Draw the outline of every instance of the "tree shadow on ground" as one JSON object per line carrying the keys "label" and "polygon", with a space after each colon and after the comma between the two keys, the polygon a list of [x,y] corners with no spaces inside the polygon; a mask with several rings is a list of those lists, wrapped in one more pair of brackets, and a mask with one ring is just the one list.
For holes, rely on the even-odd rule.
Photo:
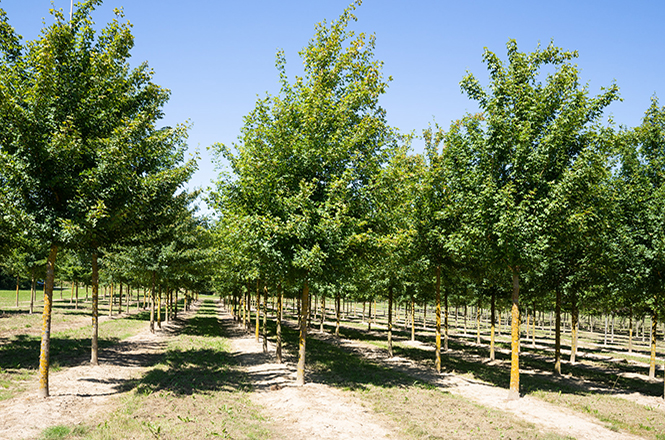
{"label": "tree shadow on ground", "polygon": [[[306,381],[320,383],[340,388],[355,390],[365,390],[368,386],[387,387],[406,387],[414,384],[414,378],[388,367],[381,366],[329,342],[324,341],[310,335],[307,339],[306,346]],[[285,347],[298,347],[299,331],[288,325],[282,324],[282,333]],[[271,320],[268,324],[268,330],[272,336],[276,333],[276,322]]]}
{"label": "tree shadow on ground", "polygon": [[[553,369],[553,355],[543,350],[533,350],[523,345],[520,357],[521,377],[521,389],[526,392],[536,390],[578,394],[586,394],[590,392],[599,394],[610,393],[620,390],[632,392],[637,391],[646,395],[657,396],[662,395],[662,382],[647,382],[639,378],[627,377],[623,373],[644,373],[644,368],[626,363],[602,361],[600,367],[579,362],[573,365],[564,361],[563,370],[564,376],[556,376],[551,373]],[[488,360],[489,347],[469,342],[464,342],[452,336],[449,340],[450,351],[441,353],[442,372],[471,373],[476,378],[499,387],[508,387],[510,378],[510,353],[496,350],[495,355],[496,361],[492,362]],[[434,368],[434,354],[432,350],[396,344],[394,348],[395,355],[409,359]],[[370,342],[376,341],[385,342],[387,335],[377,339],[377,331],[369,331],[343,327],[340,334],[351,339]],[[433,348],[435,342],[435,336],[418,334],[416,340]],[[509,344],[497,344],[497,348],[509,349]]]}
{"label": "tree shadow on ground", "polygon": [[[11,338],[0,340],[0,369],[12,369],[17,368],[38,369],[41,339],[40,337],[25,335],[18,335]],[[61,337],[56,334],[50,337],[50,361],[52,366],[69,367],[79,365],[87,359],[89,359],[91,347],[91,338],[79,338]],[[113,346],[120,341],[116,338],[108,338],[100,337],[98,341],[100,351]]]}
{"label": "tree shadow on ground", "polygon": [[207,299],[199,308],[196,315],[185,322],[175,332],[174,336],[180,337],[178,344],[169,347],[159,360],[158,365],[146,373],[142,378],[122,384],[121,391],[134,389],[139,393],[148,394],[165,391],[178,395],[190,395],[203,392],[224,391],[247,391],[251,389],[245,374],[234,368],[236,362],[232,354],[225,350],[222,343],[224,334],[218,318],[215,303]]}

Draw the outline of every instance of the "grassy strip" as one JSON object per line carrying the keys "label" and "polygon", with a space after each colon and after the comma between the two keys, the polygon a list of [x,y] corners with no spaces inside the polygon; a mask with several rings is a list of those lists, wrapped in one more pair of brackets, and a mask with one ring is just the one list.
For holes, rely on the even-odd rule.
{"label": "grassy strip", "polygon": [[262,417],[258,408],[252,404],[249,398],[251,387],[242,373],[234,367],[235,361],[229,352],[228,345],[218,321],[214,301],[206,299],[195,317],[191,318],[181,332],[169,342],[167,350],[157,365],[142,378],[130,384],[131,393],[124,396],[118,410],[95,426],[89,426],[76,432],[71,427],[63,439],[177,439],[201,439],[205,438],[250,439],[280,438],[269,421]]}
{"label": "grassy strip", "polygon": [[[576,377],[585,379],[587,382],[554,376],[548,373],[522,374],[521,383],[523,392],[557,405],[566,407],[578,412],[592,416],[610,429],[616,431],[625,431],[648,439],[665,440],[665,418],[659,410],[605,394],[598,390],[590,390],[588,380],[618,389],[656,392],[663,389],[660,383],[652,384],[636,379],[618,378],[615,371],[618,367],[628,371],[635,367],[625,364],[618,365],[612,364],[612,371],[591,369],[583,365],[567,366]],[[478,358],[485,355],[487,348],[451,341],[450,345],[453,351],[442,354],[442,366],[445,371],[452,371],[499,386],[508,387],[509,361],[507,354],[497,353],[497,358],[505,362],[501,364],[490,364]],[[396,355],[414,360],[433,368],[433,353],[401,342],[396,342],[393,347]],[[344,328],[342,334],[348,338],[363,341],[387,350],[387,342],[376,333],[372,334],[360,330]],[[549,358],[537,356],[532,357],[522,356],[520,360],[522,367],[542,371],[549,369],[551,362]],[[432,342],[425,337],[425,342]]]}
{"label": "grassy strip", "polygon": [[[463,398],[452,395],[429,384],[419,382],[407,375],[364,359],[326,342],[310,337],[307,341],[307,379],[352,391],[365,405],[378,413],[389,416],[400,428],[399,438],[410,439],[452,438],[461,439],[495,438],[534,439],[557,439],[563,438],[554,433],[544,434],[536,427],[507,413],[477,405]],[[284,342],[292,347],[297,346],[297,331],[283,326]],[[270,332],[274,334],[274,322],[270,322]]]}
{"label": "grassy strip", "polygon": [[662,411],[650,406],[640,404],[620,398],[596,393],[572,394],[555,393],[546,391],[536,391],[530,394],[536,397],[554,404],[567,407],[575,411],[586,414],[596,418],[608,428],[615,431],[626,431],[646,439],[665,440],[665,418]]}

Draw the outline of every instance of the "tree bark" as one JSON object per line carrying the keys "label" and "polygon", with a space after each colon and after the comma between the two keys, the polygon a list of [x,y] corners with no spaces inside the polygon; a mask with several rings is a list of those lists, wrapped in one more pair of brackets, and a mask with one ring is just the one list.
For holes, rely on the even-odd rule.
{"label": "tree bark", "polygon": [[629,307],[629,337],[628,350],[629,354],[632,353],[633,346],[633,311],[632,307]]}
{"label": "tree bark", "polygon": [[109,304],[108,302],[109,307],[108,312],[108,316],[112,316],[113,306],[114,290],[114,286],[112,282],[111,284],[110,289]]}
{"label": "tree bark", "polygon": [[491,328],[490,341],[490,349],[489,358],[491,361],[495,360],[495,302],[496,292],[494,288],[492,288],[491,296],[490,313]]}
{"label": "tree bark", "polygon": [[512,270],[513,280],[512,305],[511,340],[511,365],[509,398],[514,399],[518,399],[520,394],[519,387],[519,334],[520,330],[519,297],[519,269],[515,266]]}
{"label": "tree bark", "polygon": [[160,284],[158,288],[157,305],[157,325],[160,329],[162,328],[161,324],[162,320],[161,318],[162,304],[162,285]]}
{"label": "tree bark", "polygon": [[652,319],[651,342],[650,367],[649,370],[649,379],[655,379],[655,365],[656,351],[657,329],[657,312],[655,308],[652,311]]}
{"label": "tree bark", "polygon": [[92,274],[91,278],[92,290],[92,325],[93,331],[91,341],[91,365],[98,365],[98,343],[99,321],[99,278],[98,255],[96,251],[92,255]]}
{"label": "tree bark", "polygon": [[38,397],[49,397],[50,338],[51,322],[52,303],[55,269],[55,262],[58,248],[57,245],[52,245],[48,256],[46,270],[44,305],[42,317],[42,327],[40,351],[39,374],[39,380]]}
{"label": "tree bark", "polygon": [[392,331],[392,317],[393,295],[393,289],[391,285],[388,289],[388,353],[391,358],[394,356],[393,350]]}
{"label": "tree bark", "polygon": [[338,337],[340,336],[340,314],[341,316],[340,303],[341,300],[339,292],[336,295],[336,305],[335,309],[336,315],[336,323],[335,336]]}
{"label": "tree bark", "polygon": [[411,303],[411,341],[415,341],[415,302],[412,296]]}
{"label": "tree bark", "polygon": [[371,331],[372,317],[372,303],[371,299],[368,303],[369,310],[368,311],[368,331]]}
{"label": "tree bark", "polygon": [[155,308],[156,290],[155,292],[156,286],[156,272],[152,270],[152,284],[150,302],[150,329],[151,333],[155,333]]}
{"label": "tree bark", "polygon": [[308,280],[306,280],[302,291],[301,312],[300,326],[299,343],[299,355],[297,369],[296,385],[301,386],[305,384],[305,361],[306,349],[307,327],[307,323],[309,312],[309,297],[310,299]]}
{"label": "tree bark", "polygon": [[255,332],[255,336],[256,342],[259,342],[260,332],[260,309],[261,303],[260,286],[260,282],[257,278],[256,289],[256,299]]}
{"label": "tree bark", "polygon": [[558,288],[555,293],[556,293],[555,308],[555,356],[554,375],[561,375],[561,292]]}
{"label": "tree bark", "polygon": [[263,352],[266,353],[268,352],[267,337],[267,310],[268,294],[268,290],[266,285],[264,285],[264,290],[263,313],[263,322],[262,335],[263,339],[262,344]]}
{"label": "tree bark", "polygon": [[325,314],[326,314],[325,303],[325,296],[323,293],[321,296],[321,308],[320,327],[320,332],[324,332]]}
{"label": "tree bark", "polygon": [[444,302],[443,307],[444,305],[444,337],[443,352],[447,352],[449,348],[449,314],[448,295],[448,291],[447,287],[444,291],[444,297],[443,295]]}
{"label": "tree bark", "polygon": [[435,351],[436,355],[435,362],[437,373],[441,373],[441,308],[440,285],[440,266],[436,266],[436,282],[435,286],[436,306],[436,346]]}
{"label": "tree bark", "polygon": [[476,334],[477,338],[476,339],[476,343],[481,346],[481,332],[480,328],[481,324],[481,309],[478,305],[476,308],[476,318],[477,330]]}
{"label": "tree bark", "polygon": [[276,337],[276,359],[277,363],[282,363],[282,332],[281,325],[283,309],[283,295],[282,291],[281,284],[278,285],[277,300]]}

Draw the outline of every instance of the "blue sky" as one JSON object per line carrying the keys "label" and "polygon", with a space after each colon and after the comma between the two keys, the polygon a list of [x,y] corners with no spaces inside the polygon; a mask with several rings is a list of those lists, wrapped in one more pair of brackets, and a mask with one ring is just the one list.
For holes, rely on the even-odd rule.
{"label": "blue sky", "polygon": [[[563,49],[578,50],[582,82],[587,83],[592,94],[615,81],[620,88],[623,101],[612,104],[608,110],[618,124],[637,126],[654,93],[661,96],[665,106],[665,38],[661,28],[665,18],[665,1],[621,1],[443,1],[365,0],[355,13],[359,21],[352,26],[356,31],[377,34],[376,58],[384,61],[384,75],[393,77],[386,95],[380,98],[390,124],[406,132],[420,132],[434,119],[445,127],[468,112],[475,112],[475,105],[460,93],[459,82],[468,70],[473,73],[486,85],[487,76],[481,59],[484,46],[505,58],[505,43],[515,38],[521,51],[533,51],[539,43],[546,45],[551,41]],[[245,115],[252,109],[258,96],[278,92],[277,74],[274,65],[276,49],[285,49],[289,74],[298,74],[301,64],[298,52],[314,34],[314,26],[318,21],[336,19],[351,0],[245,1],[106,0],[92,15],[100,27],[112,19],[113,7],[123,7],[126,18],[134,25],[135,45],[131,58],[134,66],[146,60],[155,71],[155,82],[173,91],[163,124],[171,125],[188,120],[193,124],[189,138],[190,150],[200,150],[199,169],[190,186],[206,187],[216,176],[207,147],[216,142],[231,144],[236,140]],[[8,14],[10,22],[25,39],[37,38],[44,17],[49,24],[51,0],[1,0],[0,5]],[[54,0],[55,7],[69,12],[69,0]],[[423,142],[415,142],[414,149],[420,151]]]}

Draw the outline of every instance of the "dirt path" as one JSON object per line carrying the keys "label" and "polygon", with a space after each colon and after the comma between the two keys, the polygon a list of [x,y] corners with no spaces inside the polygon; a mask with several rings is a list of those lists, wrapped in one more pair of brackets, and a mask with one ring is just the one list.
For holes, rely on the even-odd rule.
{"label": "dirt path", "polygon": [[[567,409],[559,407],[529,396],[523,397],[517,400],[508,400],[508,390],[497,387],[453,373],[436,374],[432,369],[405,358],[397,357],[389,358],[385,350],[367,343],[345,339],[338,339],[329,334],[312,331],[310,335],[336,345],[373,361],[392,367],[420,380],[428,382],[482,405],[511,413],[540,427],[545,431],[551,431],[578,439],[601,440],[628,440],[641,438],[629,434],[614,432],[599,424],[594,420]],[[417,341],[408,343],[426,350],[435,350]]]}
{"label": "dirt path", "polygon": [[112,411],[115,407],[116,397],[130,390],[130,380],[139,378],[153,365],[157,362],[164,351],[169,337],[181,327],[184,321],[195,314],[196,306],[189,312],[179,312],[179,319],[168,324],[162,322],[162,329],[152,334],[147,327],[140,333],[124,340],[110,348],[99,351],[99,366],[93,366],[87,363],[50,374],[50,398],[37,398],[37,380],[34,378],[27,391],[11,399],[0,402],[0,439],[18,439],[35,438],[47,427],[59,425],[75,425]]}
{"label": "dirt path", "polygon": [[[398,438],[389,420],[365,408],[350,395],[332,387],[321,384],[310,383],[300,387],[295,386],[296,373],[293,361],[286,364],[276,364],[272,354],[263,354],[261,343],[257,343],[252,334],[244,331],[233,321],[230,315],[220,309],[220,319],[230,340],[233,353],[255,389],[252,398],[253,402],[263,407],[270,418],[280,425],[280,431],[285,432],[290,440],[370,440],[392,438]],[[269,352],[274,353],[272,345]]]}

